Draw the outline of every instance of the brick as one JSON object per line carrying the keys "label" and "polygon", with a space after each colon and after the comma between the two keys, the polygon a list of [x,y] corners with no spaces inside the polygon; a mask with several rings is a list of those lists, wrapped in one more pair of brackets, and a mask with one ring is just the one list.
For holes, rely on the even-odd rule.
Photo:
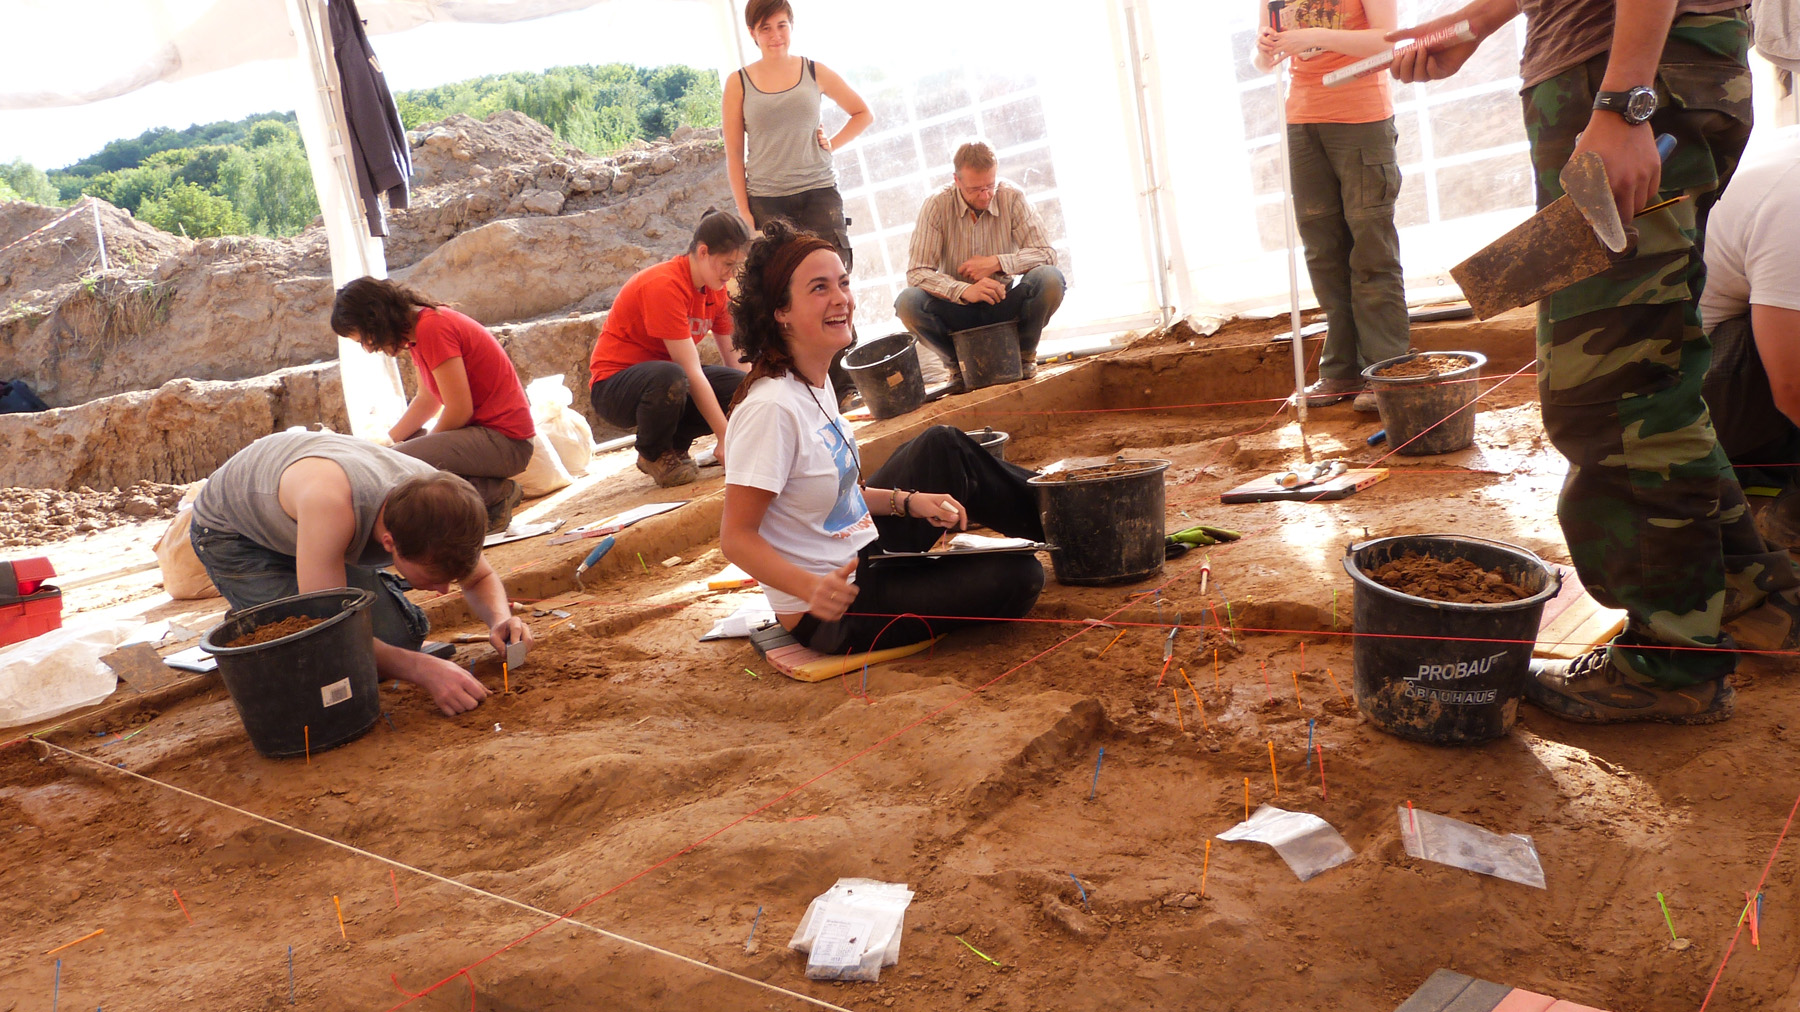
{"label": "brick", "polygon": [[1558,1002],[1552,997],[1515,988],[1498,1004],[1493,1008],[1491,1012],[1546,1012]]}
{"label": "brick", "polygon": [[1547,1012],[1604,1012],[1606,1011],[1564,1000],[1557,1000]]}

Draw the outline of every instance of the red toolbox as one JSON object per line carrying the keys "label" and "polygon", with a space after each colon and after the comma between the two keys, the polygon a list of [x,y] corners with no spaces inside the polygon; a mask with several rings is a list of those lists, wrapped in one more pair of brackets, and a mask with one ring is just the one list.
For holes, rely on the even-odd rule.
{"label": "red toolbox", "polygon": [[46,557],[11,560],[0,560],[0,647],[19,642],[61,627],[62,593],[60,589],[45,582],[55,576],[54,568]]}

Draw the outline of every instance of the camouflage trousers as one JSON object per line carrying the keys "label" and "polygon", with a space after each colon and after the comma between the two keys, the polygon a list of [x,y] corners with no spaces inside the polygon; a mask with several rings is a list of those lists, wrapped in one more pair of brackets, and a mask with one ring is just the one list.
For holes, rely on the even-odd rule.
{"label": "camouflage trousers", "polygon": [[[1712,356],[1697,310],[1705,270],[1699,248],[1706,217],[1738,162],[1750,131],[1749,29],[1744,20],[1730,14],[1681,16],[1673,25],[1658,73],[1659,109],[1651,122],[1656,133],[1673,135],[1678,144],[1661,172],[1661,199],[1685,195],[1689,199],[1637,219],[1637,254],[1540,302],[1537,333],[1539,391],[1546,434],[1572,464],[1557,506],[1559,519],[1581,581],[1600,603],[1629,612],[1627,629],[1610,647],[1612,663],[1644,680],[1672,688],[1722,678],[1737,664],[1721,622],[1775,593],[1792,594],[1800,579],[1785,552],[1770,552],[1753,526],[1741,489],[1717,441],[1701,390]],[[1523,102],[1540,208],[1563,194],[1557,178],[1587,122],[1608,58],[1603,55],[1525,90]]]}

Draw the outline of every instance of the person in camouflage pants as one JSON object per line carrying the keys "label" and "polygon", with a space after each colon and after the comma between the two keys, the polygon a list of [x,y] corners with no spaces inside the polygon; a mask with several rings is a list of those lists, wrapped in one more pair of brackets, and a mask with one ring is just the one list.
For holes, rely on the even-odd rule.
{"label": "person in camouflage pants", "polygon": [[[1800,576],[1784,552],[1770,551],[1754,527],[1741,489],[1716,439],[1701,389],[1712,355],[1697,310],[1705,270],[1699,247],[1708,211],[1722,192],[1748,140],[1751,118],[1748,24],[1734,12],[1676,16],[1655,75],[1659,105],[1649,124],[1654,133],[1672,135],[1677,145],[1662,168],[1659,199],[1689,198],[1629,222],[1638,232],[1636,252],[1597,276],[1564,289],[1538,304],[1538,389],[1547,435],[1572,464],[1558,503],[1558,515],[1578,574],[1597,602],[1628,612],[1627,628],[1614,642],[1572,662],[1534,663],[1527,698],[1553,712],[1581,721],[1655,720],[1676,723],[1710,723],[1731,716],[1732,691],[1724,679],[1736,666],[1735,642],[1722,626],[1739,615],[1759,647],[1790,647],[1800,608]],[[1525,89],[1522,99],[1540,209],[1563,195],[1558,178],[1589,122],[1611,54],[1603,53]]]}

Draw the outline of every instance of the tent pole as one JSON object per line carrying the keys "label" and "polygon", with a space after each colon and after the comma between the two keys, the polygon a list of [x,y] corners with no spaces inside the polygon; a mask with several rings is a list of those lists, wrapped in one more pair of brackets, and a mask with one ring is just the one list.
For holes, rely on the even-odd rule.
{"label": "tent pole", "polygon": [[1123,7],[1130,63],[1130,79],[1137,116],[1139,150],[1142,157],[1146,184],[1145,196],[1150,223],[1154,262],[1154,287],[1158,297],[1160,326],[1167,328],[1173,321],[1174,311],[1170,290],[1169,261],[1164,248],[1164,235],[1160,195],[1161,187],[1152,139],[1146,96],[1147,83],[1143,75],[1144,56],[1141,51],[1137,20],[1137,4],[1131,0],[1124,0]]}

